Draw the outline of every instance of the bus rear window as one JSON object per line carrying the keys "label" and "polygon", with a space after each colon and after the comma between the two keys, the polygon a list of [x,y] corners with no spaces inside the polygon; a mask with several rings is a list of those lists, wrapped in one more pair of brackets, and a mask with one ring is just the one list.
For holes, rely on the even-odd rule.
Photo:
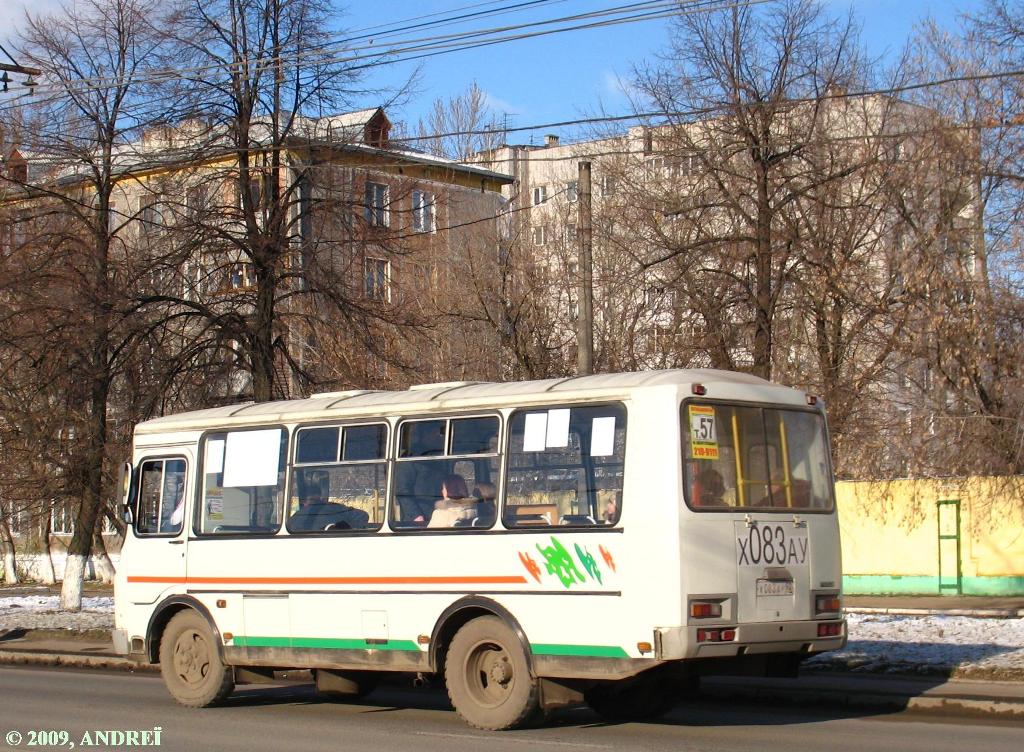
{"label": "bus rear window", "polygon": [[832,490],[828,451],[823,418],[819,413],[804,410],[767,408],[711,403],[686,403],[682,409],[683,463],[686,479],[686,496],[688,505],[693,509],[759,508],[790,510],[829,510],[832,506]]}

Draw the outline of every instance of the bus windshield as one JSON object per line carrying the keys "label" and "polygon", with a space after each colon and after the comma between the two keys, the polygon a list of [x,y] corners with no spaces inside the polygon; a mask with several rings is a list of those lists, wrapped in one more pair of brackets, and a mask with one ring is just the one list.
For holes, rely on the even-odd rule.
{"label": "bus windshield", "polygon": [[815,411],[710,403],[688,402],[682,408],[683,459],[687,505],[694,509],[760,508],[790,510],[830,510],[833,504],[832,484],[824,419]]}

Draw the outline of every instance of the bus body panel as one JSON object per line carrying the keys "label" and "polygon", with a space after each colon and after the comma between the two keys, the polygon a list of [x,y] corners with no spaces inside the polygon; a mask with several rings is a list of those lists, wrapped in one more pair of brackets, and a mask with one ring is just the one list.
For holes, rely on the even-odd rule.
{"label": "bus body panel", "polygon": [[[492,601],[514,617],[527,641],[537,676],[600,679],[628,677],[666,661],[780,653],[805,654],[841,646],[846,634],[819,639],[813,599],[817,591],[838,592],[841,579],[836,511],[787,513],[736,509],[706,513],[689,508],[684,500],[680,408],[691,395],[691,383],[659,376],[657,385],[632,388],[608,376],[600,389],[575,395],[566,380],[545,381],[543,391],[519,386],[497,401],[479,396],[431,402],[429,391],[418,401],[389,393],[368,396],[360,409],[346,407],[347,400],[308,400],[289,413],[288,403],[201,412],[192,429],[181,415],[143,425],[136,434],[135,466],[149,456],[182,455],[189,467],[185,530],[175,540],[127,534],[117,581],[116,627],[124,645],[147,640],[153,608],[170,595],[188,596],[205,606],[222,638],[224,659],[230,664],[273,667],[374,668],[387,671],[434,671],[430,642],[442,614],[467,596]],[[389,485],[394,486],[394,428],[403,417],[457,414],[488,409],[502,415],[502,454],[507,450],[507,422],[515,407],[623,402],[628,416],[620,520],[613,526],[578,530],[571,527],[505,530],[500,520],[490,529],[391,531],[296,535],[285,530],[263,535],[198,535],[191,529],[195,506],[202,497],[197,467],[203,432],[284,425],[293,439],[299,416],[304,424],[367,418],[387,421],[391,428]],[[745,377],[714,383],[715,372],[694,372],[694,378],[711,383],[715,400],[805,408],[804,394]],[[753,555],[753,531],[768,529],[784,563]],[[699,621],[690,615],[692,601],[714,599],[724,610],[719,618]],[[710,627],[735,629],[735,640],[709,645],[698,640],[698,631]],[[779,592],[777,584],[787,577],[793,592]],[[464,389],[477,395],[487,391],[483,385]]]}

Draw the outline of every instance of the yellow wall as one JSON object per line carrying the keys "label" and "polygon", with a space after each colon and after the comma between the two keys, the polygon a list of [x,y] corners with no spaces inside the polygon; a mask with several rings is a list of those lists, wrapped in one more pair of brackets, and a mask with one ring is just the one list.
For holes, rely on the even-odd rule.
{"label": "yellow wall", "polygon": [[[939,554],[937,501],[945,499],[960,499],[961,569],[964,593],[1023,594],[1024,586],[1024,476],[930,480],[932,479],[836,483],[837,499],[842,536],[844,580],[847,592],[938,592]],[[943,584],[955,578],[955,542],[944,543]],[[950,529],[942,532],[954,533],[954,514],[949,516]]]}

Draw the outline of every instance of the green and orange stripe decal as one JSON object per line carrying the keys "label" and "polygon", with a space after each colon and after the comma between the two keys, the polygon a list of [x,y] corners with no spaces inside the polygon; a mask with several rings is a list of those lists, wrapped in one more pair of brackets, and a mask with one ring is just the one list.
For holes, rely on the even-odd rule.
{"label": "green and orange stripe decal", "polygon": [[[369,641],[358,638],[324,638],[302,637],[244,636],[237,635],[233,637],[232,644],[237,647],[270,648],[322,649],[335,650],[367,650],[421,652],[421,648],[415,642],[408,640]],[[532,653],[538,656],[616,658],[630,658],[623,648],[615,646],[564,644],[543,644],[535,643],[530,646]]]}
{"label": "green and orange stripe decal", "polygon": [[251,636],[241,636],[235,635],[232,641],[234,646],[241,647],[268,648],[296,648],[313,649],[401,651],[420,652],[420,649],[415,642],[408,640],[391,640],[376,642],[369,642],[365,639],[347,638],[302,638]]}

